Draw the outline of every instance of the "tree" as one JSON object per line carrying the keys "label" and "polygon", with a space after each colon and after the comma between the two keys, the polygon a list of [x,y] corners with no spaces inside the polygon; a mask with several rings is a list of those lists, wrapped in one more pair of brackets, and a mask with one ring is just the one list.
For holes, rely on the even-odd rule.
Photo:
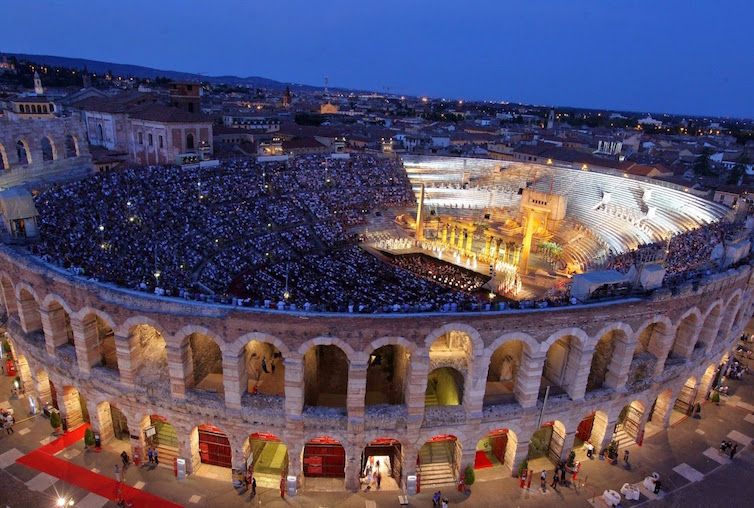
{"label": "tree", "polygon": [[86,446],[91,447],[95,445],[95,437],[93,432],[91,428],[87,428],[85,431],[84,439],[85,443]]}
{"label": "tree", "polygon": [[694,162],[693,169],[694,173],[699,176],[709,176],[714,174],[710,161],[711,151],[709,148],[705,147],[700,154],[696,158]]}
{"label": "tree", "polygon": [[467,466],[464,471],[464,484],[468,486],[470,486],[474,484],[475,480],[475,474],[474,469],[471,465],[467,465]]}
{"label": "tree", "polygon": [[749,158],[745,152],[738,157],[736,163],[729,174],[727,181],[727,184],[736,185],[738,184],[745,174],[746,169],[751,162]]}
{"label": "tree", "polygon": [[57,411],[52,411],[50,417],[50,424],[53,429],[56,430],[61,427],[62,423],[62,421],[60,415]]}

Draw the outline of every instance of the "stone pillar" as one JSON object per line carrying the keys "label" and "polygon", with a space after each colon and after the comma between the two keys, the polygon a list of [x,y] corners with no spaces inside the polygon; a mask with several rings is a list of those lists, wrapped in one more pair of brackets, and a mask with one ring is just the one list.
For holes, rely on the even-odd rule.
{"label": "stone pillar", "polygon": [[147,456],[146,449],[146,442],[143,429],[151,424],[151,419],[149,415],[143,417],[141,421],[137,424],[134,416],[132,419],[132,415],[126,415],[128,422],[128,428],[130,439],[132,459],[137,453],[142,463]]}
{"label": "stone pillar", "polygon": [[465,407],[467,419],[482,419],[483,401],[486,388],[486,384],[488,365],[482,366],[482,354],[474,357],[471,363],[473,369],[467,377],[467,382],[465,383],[464,392],[463,403]]}
{"label": "stone pillar", "polygon": [[625,391],[631,364],[636,343],[628,343],[613,337],[614,347],[611,360],[606,375],[604,385],[616,391]]}
{"label": "stone pillar", "polygon": [[466,250],[469,254],[472,250],[473,236],[473,231],[469,230],[468,229],[468,233],[466,241]]}
{"label": "stone pillar", "polygon": [[61,421],[67,421],[67,410],[66,397],[64,394],[64,388],[60,387],[56,389],[57,402],[57,406],[61,417]]}
{"label": "stone pillar", "polygon": [[166,345],[167,356],[168,360],[168,368],[170,377],[171,389],[171,395],[174,399],[185,400],[186,396],[186,389],[193,387],[193,365],[191,361],[188,341],[185,341],[181,346],[177,347]]}
{"label": "stone pillar", "polygon": [[99,345],[99,339],[95,314],[90,314],[82,319],[76,317],[71,319],[71,326],[73,331],[76,353],[79,369],[82,373],[87,374],[91,373],[91,367],[101,362],[101,355]]}
{"label": "stone pillar", "polygon": [[453,227],[451,229],[450,239],[450,243],[451,247],[455,247],[456,229],[457,228]]}
{"label": "stone pillar", "polygon": [[98,404],[87,401],[87,407],[90,417],[90,423],[94,432],[100,434],[100,439],[102,444],[106,444],[114,439],[114,432],[111,409],[109,403],[105,402]]}
{"label": "stone pillar", "polygon": [[448,239],[448,230],[447,225],[443,225],[442,228],[442,243],[445,244],[447,243]]}
{"label": "stone pillar", "polygon": [[567,361],[565,377],[565,389],[571,399],[575,401],[583,399],[585,394],[593,356],[595,351],[594,348],[582,349],[582,346],[572,341],[570,345],[570,349]]}
{"label": "stone pillar", "polygon": [[288,466],[288,476],[296,476],[297,480],[297,485],[300,489],[303,485],[303,480],[301,458],[303,450],[302,448],[294,446],[288,450],[289,463]]}
{"label": "stone pillar", "polygon": [[[519,447],[517,436],[512,432],[508,432],[507,437],[507,442],[504,454],[503,468],[507,474],[513,476],[517,471],[517,464],[516,457]],[[528,452],[528,442],[525,450]]]}
{"label": "stone pillar", "polygon": [[123,336],[115,333],[115,344],[120,380],[123,385],[130,388],[134,387],[137,370],[141,364],[140,354],[142,353],[138,337],[134,334],[127,336]]}
{"label": "stone pillar", "polygon": [[10,316],[18,312],[18,307],[15,295],[12,287],[9,282],[7,285],[3,283],[2,286],[3,295],[6,307],[7,315]]}
{"label": "stone pillar", "polygon": [[355,492],[359,490],[360,486],[360,457],[362,452],[361,448],[351,445],[344,445],[346,457],[345,468],[345,489]]}
{"label": "stone pillar", "polygon": [[702,328],[702,322],[693,327],[685,326],[685,322],[682,322],[677,333],[681,337],[677,337],[674,342],[672,347],[671,352],[675,352],[676,355],[686,359],[690,359],[693,353],[694,347]]}
{"label": "stone pillar", "polygon": [[515,396],[522,408],[529,408],[536,407],[546,355],[538,352],[538,356],[532,356],[524,349],[521,355],[521,360],[518,372],[516,376],[514,391]]}
{"label": "stone pillar", "polygon": [[491,251],[490,252],[492,237],[490,236],[486,236],[484,251],[484,254],[489,256]]}
{"label": "stone pillar", "polygon": [[[653,377],[659,377],[662,373],[664,369],[666,361],[670,353],[674,336],[671,331],[668,330],[664,332],[659,331],[662,329],[658,326],[653,330],[648,349],[658,359],[652,374]],[[658,334],[656,340],[654,334]]]}
{"label": "stone pillar", "polygon": [[27,333],[42,330],[42,325],[37,303],[32,296],[30,296],[22,300],[18,300],[19,318],[22,329]]}
{"label": "stone pillar", "polygon": [[595,416],[591,434],[590,436],[590,440],[595,448],[595,453],[600,453],[600,451],[608,446],[614,433],[615,426],[617,423],[617,418],[610,420],[598,412]]}
{"label": "stone pillar", "polygon": [[571,432],[566,432],[562,452],[561,450],[560,460],[567,460],[568,456],[573,449],[576,436],[577,432],[575,430]]}
{"label": "stone pillar", "polygon": [[286,419],[300,421],[304,405],[304,363],[302,358],[297,358],[285,357],[282,362],[285,367],[285,399],[284,403]]}
{"label": "stone pillar", "polygon": [[199,446],[198,427],[196,427],[189,432],[183,432],[183,428],[175,427],[176,432],[178,436],[179,446],[178,448],[179,456],[186,459],[187,474],[192,474],[201,463],[199,451]]}
{"label": "stone pillar", "polygon": [[427,383],[429,372],[429,357],[426,353],[422,355],[416,354],[412,356],[408,366],[406,391],[405,398],[409,424],[420,424],[423,420],[425,407]]}
{"label": "stone pillar", "polygon": [[41,323],[45,338],[46,350],[49,356],[55,357],[55,349],[68,343],[68,337],[65,318],[65,311],[59,307],[52,310],[46,310],[40,309],[40,315]]}
{"label": "stone pillar", "polygon": [[461,458],[458,471],[456,471],[456,478],[460,480],[460,476],[468,465],[474,466],[476,454],[476,447],[479,442],[471,440],[474,438],[468,438],[461,442]]}
{"label": "stone pillar", "polygon": [[[528,458],[530,441],[528,440],[520,439],[517,444],[513,453],[512,460],[513,464],[512,465],[513,471],[517,474],[521,463]],[[508,459],[509,456],[507,448],[505,458]],[[510,441],[508,445],[510,447]]]}
{"label": "stone pillar", "polygon": [[675,402],[675,398],[672,393],[670,396],[662,396],[662,393],[656,400],[654,413],[652,418],[652,422],[664,429],[668,428],[670,416]]}
{"label": "stone pillar", "polygon": [[43,376],[39,376],[38,371],[32,375],[36,391],[37,396],[40,402],[40,405],[44,405],[46,403],[52,403],[51,386],[50,388],[49,379],[45,372]]}
{"label": "stone pillar", "polygon": [[222,357],[223,381],[225,394],[225,404],[228,409],[240,409],[242,396],[246,392],[247,388],[245,356],[245,350],[243,347],[239,354],[230,354],[224,353]]}
{"label": "stone pillar", "polygon": [[348,421],[358,423],[364,422],[366,385],[367,381],[367,364],[357,363],[350,363],[348,375],[347,408]]}

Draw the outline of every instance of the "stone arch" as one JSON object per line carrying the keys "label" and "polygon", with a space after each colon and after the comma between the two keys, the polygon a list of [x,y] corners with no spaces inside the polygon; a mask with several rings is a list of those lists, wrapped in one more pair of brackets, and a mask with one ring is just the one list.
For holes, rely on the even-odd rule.
{"label": "stone arch", "polygon": [[[594,337],[593,341],[595,350],[592,356],[586,389],[587,392],[599,389],[605,386],[616,389],[623,383],[621,369],[626,359],[620,357],[620,353],[616,355],[616,340],[626,345],[630,342],[633,332],[629,326],[623,323],[618,323],[613,325],[609,325],[600,330]],[[630,355],[632,351],[622,348],[617,351]]]}
{"label": "stone arch", "polygon": [[438,339],[444,335],[454,332],[465,334],[471,342],[472,347],[470,352],[472,357],[481,354],[484,349],[484,342],[479,332],[471,326],[464,323],[448,323],[439,328],[434,330],[427,335],[425,339],[425,349],[428,353],[432,346]]}
{"label": "stone arch", "polygon": [[698,387],[699,383],[699,377],[696,375],[690,375],[680,387],[673,403],[673,410],[678,412],[682,415],[686,416],[691,414],[694,406],[697,400]]}
{"label": "stone arch", "polygon": [[721,325],[724,307],[722,299],[718,299],[710,305],[703,317],[703,322],[701,330],[697,338],[697,342],[695,348],[706,350],[714,344],[716,338]]}
{"label": "stone arch", "polygon": [[276,434],[264,432],[255,432],[250,434],[244,439],[243,446],[244,460],[248,460],[251,455],[253,461],[252,465],[255,477],[262,482],[275,484],[279,483],[281,476],[287,475],[289,468],[290,454],[291,450],[283,439]]}
{"label": "stone arch", "polygon": [[474,469],[492,469],[491,474],[486,472],[484,477],[491,478],[503,478],[511,475],[515,469],[515,462],[519,439],[519,434],[514,430],[506,427],[504,423],[497,423],[492,429],[482,435],[477,441],[476,451],[474,465]]}
{"label": "stone arch", "polygon": [[67,354],[71,355],[74,362],[76,361],[76,355],[74,335],[71,320],[72,310],[65,300],[56,294],[51,293],[46,296],[41,305],[42,313],[42,324],[45,335],[46,344],[48,353],[52,355],[57,356],[59,348],[66,348]]}
{"label": "stone arch", "polygon": [[620,442],[623,433],[635,441],[640,437],[647,407],[646,401],[640,399],[636,399],[631,402],[622,408],[617,420],[616,435],[616,441]]}
{"label": "stone arch", "polygon": [[11,278],[4,272],[0,277],[0,287],[2,290],[2,294],[6,312],[9,317],[18,314],[18,307],[16,295],[16,291]]}
{"label": "stone arch", "polygon": [[466,385],[466,380],[462,372],[452,367],[443,366],[434,369],[429,373],[425,398],[425,406],[457,406],[463,403],[465,394],[471,387]]}
{"label": "stone arch", "polygon": [[572,327],[558,330],[552,334],[544,341],[540,345],[540,352],[547,353],[553,344],[559,340],[566,337],[572,337],[576,339],[576,344],[581,348],[585,348],[589,346],[591,341],[587,333],[579,328]]}
{"label": "stone arch", "polygon": [[550,386],[550,396],[556,396],[566,392],[573,399],[580,398],[578,392],[580,364],[587,359],[581,357],[586,355],[585,349],[589,341],[588,334],[577,328],[566,328],[553,333],[542,345],[541,352],[546,353],[540,385],[541,389]]}
{"label": "stone arch", "polygon": [[701,329],[702,315],[698,308],[694,307],[687,311],[681,316],[675,329],[675,336],[665,364],[674,359],[686,359],[690,358],[699,333]]}
{"label": "stone arch", "polygon": [[565,451],[566,429],[565,424],[559,420],[554,420],[549,422],[544,423],[541,428],[536,430],[531,436],[529,444],[529,463],[535,460],[544,458],[555,464],[559,463]]}
{"label": "stone arch", "polygon": [[220,337],[205,327],[190,325],[181,329],[175,336],[182,337],[180,347],[183,365],[186,387],[201,391],[220,394],[221,398],[224,398],[223,366],[222,350],[224,343]]}
{"label": "stone arch", "polygon": [[115,332],[117,326],[112,318],[106,312],[89,307],[80,309],[73,319],[74,336],[78,332],[76,339],[80,352],[82,348],[86,351],[88,367],[99,367],[118,372],[118,359],[115,338]]}
{"label": "stone arch", "polygon": [[[349,369],[352,362],[347,352],[338,344],[345,344],[338,339],[321,338],[306,342],[311,346],[303,353],[304,395],[304,404],[310,406],[347,407]],[[350,354],[354,354],[352,348]],[[300,353],[302,348],[298,348]]]}
{"label": "stone arch", "polygon": [[371,406],[383,404],[398,405],[403,405],[408,396],[407,391],[409,384],[410,361],[412,352],[417,347],[402,337],[385,337],[371,342],[365,352],[368,356],[367,364],[365,398],[365,406]]}
{"label": "stone arch", "polygon": [[302,466],[302,476],[309,478],[315,477],[338,478],[346,479],[346,470],[349,466],[348,460],[354,457],[349,457],[349,441],[336,433],[321,430],[313,435],[309,435],[302,441],[300,456]]}
{"label": "stone arch", "polygon": [[7,158],[7,154],[4,146],[1,142],[0,145],[0,170],[8,170],[10,169],[10,165]]}
{"label": "stone arch", "polygon": [[221,467],[232,468],[233,454],[233,448],[230,441],[230,434],[224,430],[211,424],[197,424],[189,432],[189,436],[191,460],[194,471],[201,464],[206,464]]}
{"label": "stone arch", "polygon": [[129,317],[126,321],[125,321],[116,329],[116,333],[118,336],[125,337],[129,336],[138,325],[147,325],[153,328],[164,337],[170,337],[170,334],[166,328],[158,321],[146,316],[140,315]]}
{"label": "stone arch", "polygon": [[[288,356],[289,350],[282,340],[272,335],[263,333],[247,333],[229,345],[225,353],[238,358],[238,373],[241,393],[253,393],[255,388],[260,393],[270,396],[285,397],[285,360]],[[233,355],[239,345],[241,349]],[[242,344],[240,340],[246,340]]]}
{"label": "stone arch", "polygon": [[634,384],[654,376],[659,365],[663,365],[671,345],[673,327],[670,320],[667,316],[655,316],[645,321],[637,330],[635,337],[636,347],[634,351],[629,378],[629,384]]}
{"label": "stone arch", "polygon": [[42,329],[41,315],[39,311],[39,303],[40,299],[34,289],[26,283],[21,282],[17,284],[15,288],[16,296],[19,312],[19,316],[22,328],[27,333],[38,331]]}
{"label": "stone arch", "polygon": [[275,347],[285,357],[291,356],[291,352],[286,343],[280,338],[268,333],[256,332],[250,332],[239,337],[232,342],[226,345],[224,352],[233,355],[239,354],[250,341],[255,341],[267,343]]}
{"label": "stone arch", "polygon": [[24,166],[28,165],[32,163],[32,159],[31,154],[28,143],[26,140],[21,139],[16,142],[16,151],[19,165]]}
{"label": "stone arch", "polygon": [[58,394],[59,402],[62,396],[63,406],[58,408],[61,412],[61,416],[64,416],[69,431],[89,421],[89,415],[85,397],[78,389],[70,385],[64,385]]}
{"label": "stone arch", "polygon": [[358,363],[362,355],[359,355],[348,343],[337,337],[332,337],[320,336],[311,339],[305,342],[298,348],[297,353],[302,358],[312,347],[321,345],[324,346],[330,345],[338,347],[346,356],[349,363]]}
{"label": "stone arch", "polygon": [[532,351],[536,351],[540,347],[533,338],[526,334],[518,332],[514,332],[503,336],[494,341],[490,347],[486,349],[481,361],[482,368],[486,369],[485,391],[483,405],[488,406],[510,403],[516,401],[520,390],[518,374],[523,369],[531,362]]}
{"label": "stone arch", "polygon": [[67,134],[65,138],[65,152],[66,158],[76,157],[80,155],[78,141],[75,135]]}
{"label": "stone arch", "polygon": [[367,357],[381,347],[388,345],[398,345],[406,348],[411,355],[416,352],[417,348],[416,344],[400,336],[385,336],[374,340],[367,345],[363,352]]}
{"label": "stone arch", "polygon": [[699,393],[701,394],[701,397],[706,399],[710,395],[711,390],[715,388],[714,384],[718,376],[717,363],[711,363],[705,370],[701,377],[699,389]]}
{"label": "stone arch", "polygon": [[668,426],[675,399],[675,388],[671,387],[670,388],[662,389],[657,393],[648,418],[654,425],[664,429]]}
{"label": "stone arch", "polygon": [[43,136],[40,142],[43,161],[50,161],[57,160],[58,156],[55,144],[52,138],[48,136]]}
{"label": "stone arch", "polygon": [[723,316],[716,340],[718,342],[726,340],[732,329],[734,324],[734,319],[741,303],[741,299],[742,291],[738,288],[729,299],[725,306],[725,310]]}
{"label": "stone arch", "polygon": [[186,134],[186,148],[187,150],[191,150],[195,148],[195,141],[193,133],[190,132]]}
{"label": "stone arch", "polygon": [[165,329],[158,322],[143,316],[135,316],[130,318],[120,326],[116,335],[119,341],[124,341],[128,347],[128,351],[121,351],[119,364],[123,364],[120,369],[121,379],[126,385],[139,384],[147,386],[148,393],[155,394],[163,390],[169,393],[170,379],[166,335]]}

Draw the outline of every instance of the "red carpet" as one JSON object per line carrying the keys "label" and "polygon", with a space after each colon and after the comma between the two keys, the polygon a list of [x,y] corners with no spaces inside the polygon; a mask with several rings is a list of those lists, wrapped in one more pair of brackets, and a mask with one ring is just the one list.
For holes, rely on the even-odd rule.
{"label": "red carpet", "polygon": [[491,468],[493,465],[484,451],[476,451],[475,462],[474,469],[478,469]]}
{"label": "red carpet", "polygon": [[156,496],[124,484],[118,484],[114,478],[95,473],[85,468],[54,457],[53,454],[82,439],[84,433],[87,426],[82,426],[52,442],[16,460],[17,462],[37,470],[115,502],[118,500],[118,490],[120,486],[123,497],[127,502],[133,503],[134,507],[181,508],[181,506]]}

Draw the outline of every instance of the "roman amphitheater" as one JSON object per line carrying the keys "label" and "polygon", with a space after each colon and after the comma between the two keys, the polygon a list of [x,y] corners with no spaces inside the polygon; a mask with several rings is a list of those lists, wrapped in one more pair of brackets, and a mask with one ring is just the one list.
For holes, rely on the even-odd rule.
{"label": "roman amphitheater", "polygon": [[[88,421],[105,443],[115,443],[144,457],[148,448],[157,448],[163,463],[172,468],[174,458],[185,458],[188,472],[209,471],[230,483],[233,473],[252,467],[260,485],[278,486],[283,475],[305,489],[357,489],[367,467],[379,460],[387,474],[382,488],[397,488],[415,475],[423,489],[455,481],[468,464],[477,467],[478,481],[514,476],[523,460],[557,461],[589,439],[600,450],[613,439],[638,441],[666,427],[706,395],[752,315],[752,274],[745,232],[726,228],[720,249],[706,251],[700,262],[678,246],[679,263],[671,239],[733,219],[728,210],[682,188],[587,170],[470,159],[407,159],[369,181],[372,163],[341,163],[355,175],[314,157],[310,162],[317,177],[282,168],[235,165],[216,177],[231,187],[218,189],[212,173],[155,169],[91,178],[39,194],[41,244],[26,250],[2,247],[0,280],[10,339],[30,405],[57,407],[69,428]],[[443,255],[471,274],[489,274],[498,257],[521,267],[522,294],[496,294],[495,284],[459,291],[411,275],[377,259],[421,254],[439,264]],[[611,273],[609,291],[572,299],[564,288],[588,275]],[[662,245],[621,273],[615,260],[647,244]],[[532,246],[532,239],[564,247],[556,263]],[[134,223],[155,247],[123,243]],[[202,222],[213,216],[207,200],[227,206],[229,221]],[[194,190],[162,194],[159,182]],[[340,241],[356,230],[362,245]],[[425,205],[416,222],[414,194]],[[315,272],[328,291],[318,290],[310,274]],[[370,192],[354,200],[359,184]]]}

